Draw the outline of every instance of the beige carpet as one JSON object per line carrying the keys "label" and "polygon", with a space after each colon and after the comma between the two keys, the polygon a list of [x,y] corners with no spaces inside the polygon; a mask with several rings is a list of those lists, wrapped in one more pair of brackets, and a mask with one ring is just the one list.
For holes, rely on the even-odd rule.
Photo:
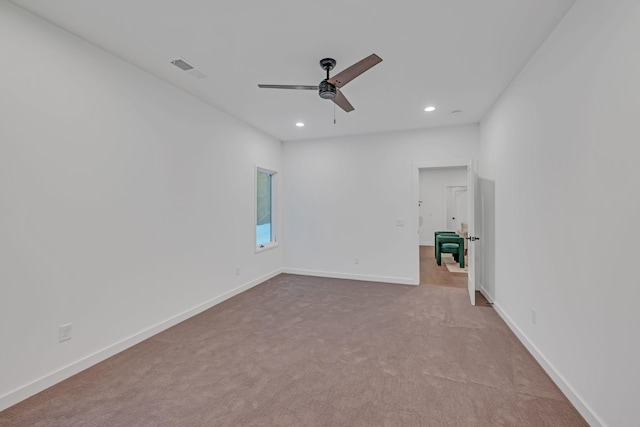
{"label": "beige carpet", "polygon": [[459,263],[455,261],[452,254],[445,253],[441,255],[442,264],[444,264],[450,272],[455,273],[468,273],[468,257],[465,257],[465,267],[461,269]]}
{"label": "beige carpet", "polygon": [[409,286],[287,275],[280,275],[97,365],[1,413],[1,426],[312,426],[587,426],[582,418],[491,308],[469,306],[467,289],[423,285]]}

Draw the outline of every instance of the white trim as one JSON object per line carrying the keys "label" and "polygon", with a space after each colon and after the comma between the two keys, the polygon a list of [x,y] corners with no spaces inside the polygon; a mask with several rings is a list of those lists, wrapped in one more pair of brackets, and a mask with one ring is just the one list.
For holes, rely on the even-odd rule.
{"label": "white trim", "polygon": [[271,242],[260,246],[256,246],[255,251],[255,253],[258,253],[266,251],[272,249],[276,248],[280,245],[279,244],[278,242]]}
{"label": "white trim", "polygon": [[490,295],[486,289],[481,285],[480,284],[479,290],[489,303],[494,304],[495,301],[492,295]]}
{"label": "white trim", "polygon": [[435,246],[435,243],[432,241],[428,241],[426,242],[420,242],[419,245],[422,246]]}
{"label": "white trim", "polygon": [[419,169],[428,168],[451,167],[456,167],[460,166],[467,167],[469,164],[469,159],[463,160],[460,159],[456,160],[445,161],[425,162],[414,162],[413,165]]}
{"label": "white trim", "polygon": [[581,397],[540,351],[518,327],[507,314],[493,298],[488,298],[486,292],[482,290],[487,300],[493,304],[493,307],[499,315],[523,344],[568,399],[585,419],[590,426],[594,427],[606,425],[584,401]]}
{"label": "white trim", "polygon": [[[443,184],[443,196],[444,200],[443,207],[444,207],[443,214],[443,226],[440,230],[453,231],[457,232],[459,229],[456,224],[453,229],[449,229],[448,224],[449,220],[448,201],[449,191],[450,189],[463,188],[467,191],[468,187],[467,185],[453,185]],[[468,170],[469,169],[465,168],[465,175],[468,175]]]}
{"label": "white trim", "polygon": [[454,230],[449,230],[448,225],[448,213],[449,215],[448,208],[448,196],[447,192],[448,186],[444,183],[443,190],[443,219],[442,226],[439,230],[450,231],[456,231]]}
{"label": "white trim", "polygon": [[8,408],[98,363],[143,341],[183,321],[208,309],[283,272],[280,268],[274,271],[235,288],[207,301],[171,317],[97,351],[25,385],[0,396],[0,411]]}
{"label": "white trim", "polygon": [[377,282],[407,285],[419,285],[419,281],[417,282],[412,278],[389,277],[385,276],[362,275],[356,274],[324,271],[300,269],[283,268],[283,273],[289,274],[333,278]]}

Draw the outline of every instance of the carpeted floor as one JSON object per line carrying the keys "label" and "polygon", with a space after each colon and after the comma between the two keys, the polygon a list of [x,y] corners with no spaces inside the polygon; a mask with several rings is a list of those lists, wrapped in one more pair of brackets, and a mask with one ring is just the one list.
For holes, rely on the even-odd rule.
{"label": "carpeted floor", "polygon": [[444,262],[442,265],[438,266],[435,259],[434,246],[419,246],[420,268],[420,284],[455,287],[467,289],[468,287],[468,276],[465,274],[451,273]]}
{"label": "carpeted floor", "polygon": [[491,307],[470,307],[466,289],[423,285],[407,286],[290,275],[280,275],[97,365],[1,413],[0,426],[347,426],[583,426],[587,425]]}

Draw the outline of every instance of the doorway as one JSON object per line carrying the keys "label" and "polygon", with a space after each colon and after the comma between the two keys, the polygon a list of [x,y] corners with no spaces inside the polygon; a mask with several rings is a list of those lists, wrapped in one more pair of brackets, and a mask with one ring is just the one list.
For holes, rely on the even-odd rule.
{"label": "doorway", "polygon": [[465,240],[468,255],[466,264],[467,272],[452,272],[446,268],[444,258],[439,266],[435,260],[435,231],[448,231],[457,232],[466,229],[465,237],[474,239],[475,187],[476,175],[474,162],[465,160],[433,163],[414,163],[414,194],[416,198],[416,214],[418,227],[416,247],[418,247],[417,270],[420,283],[440,284],[445,286],[464,287],[468,288],[471,305],[475,304],[475,251],[472,241]]}

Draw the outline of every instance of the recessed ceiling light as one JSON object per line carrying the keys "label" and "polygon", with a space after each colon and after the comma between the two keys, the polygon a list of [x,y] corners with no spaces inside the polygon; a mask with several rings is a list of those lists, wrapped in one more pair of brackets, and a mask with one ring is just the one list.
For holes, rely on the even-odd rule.
{"label": "recessed ceiling light", "polygon": [[298,127],[303,127],[304,125],[305,124],[301,122],[297,122],[296,125]]}
{"label": "recessed ceiling light", "polygon": [[436,107],[432,106],[429,106],[425,108],[426,113],[427,112],[431,112],[436,110]]}

